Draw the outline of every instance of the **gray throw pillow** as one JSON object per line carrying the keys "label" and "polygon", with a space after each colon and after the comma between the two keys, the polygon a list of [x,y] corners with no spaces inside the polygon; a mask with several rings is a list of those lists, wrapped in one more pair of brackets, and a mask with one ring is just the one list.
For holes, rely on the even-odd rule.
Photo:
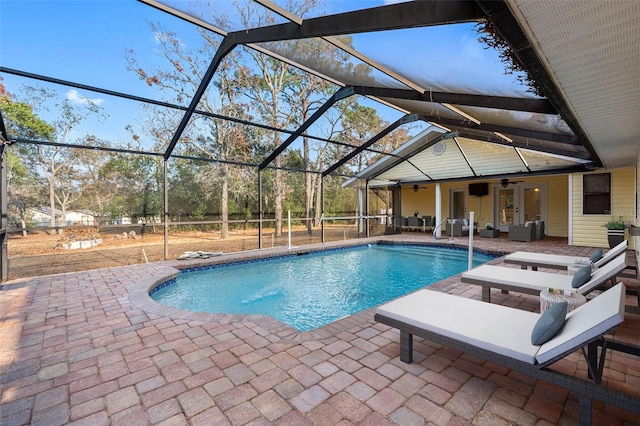
{"label": "gray throw pillow", "polygon": [[561,303],[553,305],[542,314],[533,328],[531,336],[531,343],[534,345],[542,345],[556,335],[564,325],[568,306],[567,302],[561,302]]}
{"label": "gray throw pillow", "polygon": [[587,265],[578,270],[573,278],[571,283],[573,288],[578,288],[584,284],[589,281],[591,274],[591,265]]}
{"label": "gray throw pillow", "polygon": [[602,258],[603,253],[602,249],[597,249],[591,254],[590,259],[591,262],[596,262]]}

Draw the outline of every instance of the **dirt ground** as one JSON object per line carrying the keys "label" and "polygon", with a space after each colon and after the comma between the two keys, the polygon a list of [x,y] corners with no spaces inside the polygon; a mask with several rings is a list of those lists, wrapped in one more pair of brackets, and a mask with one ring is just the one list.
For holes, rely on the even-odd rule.
{"label": "dirt ground", "polygon": [[[121,238],[122,234],[101,234],[102,244],[89,248],[73,249],[54,248],[61,239],[61,235],[52,235],[42,232],[30,234],[25,237],[18,235],[11,235],[8,239],[8,248],[9,258],[8,267],[10,279],[118,266],[164,260],[164,236],[161,232],[145,232],[139,239]],[[222,240],[219,232],[170,232],[168,240],[168,259],[176,259],[186,251],[233,252],[258,248],[258,229],[232,231],[228,239]],[[314,229],[310,236],[303,227],[292,229],[292,244],[301,245],[321,242],[321,228]],[[327,241],[348,238],[357,238],[356,228],[352,226],[326,226],[325,237]],[[263,231],[263,247],[284,246],[288,245],[288,236],[285,229],[281,237],[275,237],[273,230]]]}

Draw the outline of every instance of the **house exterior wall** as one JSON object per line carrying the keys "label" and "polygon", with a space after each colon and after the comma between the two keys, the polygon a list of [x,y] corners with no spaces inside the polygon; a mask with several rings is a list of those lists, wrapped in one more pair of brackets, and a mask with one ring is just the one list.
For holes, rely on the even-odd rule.
{"label": "house exterior wall", "polygon": [[[568,237],[569,221],[568,192],[568,175],[553,175],[527,178],[514,178],[523,185],[540,185],[545,187],[544,195],[546,198],[543,203],[545,222],[545,235],[563,237]],[[489,195],[480,197],[468,195],[468,184],[473,181],[461,181],[441,183],[442,203],[442,218],[450,217],[450,189],[466,190],[467,219],[470,211],[474,211],[474,221],[478,223],[480,228],[484,228],[487,223],[494,224],[494,195],[496,188],[500,188],[500,181],[496,179],[482,180],[489,183]],[[411,186],[402,187],[402,216],[412,216],[417,210],[420,216],[435,216],[435,184],[421,184],[416,193]]]}
{"label": "house exterior wall", "polygon": [[[78,224],[91,226],[95,224],[95,217],[85,213],[73,211],[67,211],[65,220],[66,219],[64,224],[57,223],[58,226],[70,226]],[[34,226],[41,227],[45,227],[50,225],[51,214],[35,209],[28,209],[27,214],[30,223]],[[58,223],[62,217],[58,216],[57,221]]]}
{"label": "house exterior wall", "polygon": [[[612,215],[583,215],[583,183],[582,176],[587,173],[572,174],[572,182],[571,206],[572,210],[572,245],[608,248],[607,232],[603,225],[612,218],[622,217],[626,223],[635,223],[636,187],[636,171],[633,167],[608,170],[598,170],[591,173],[600,173],[607,172],[611,173],[611,193]],[[628,242],[633,246],[633,238]]]}

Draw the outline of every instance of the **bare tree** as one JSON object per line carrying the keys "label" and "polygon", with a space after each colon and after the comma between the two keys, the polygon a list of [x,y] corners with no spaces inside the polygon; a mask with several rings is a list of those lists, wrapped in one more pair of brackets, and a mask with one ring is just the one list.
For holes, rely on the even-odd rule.
{"label": "bare tree", "polygon": [[[74,104],[68,99],[55,103],[55,110],[60,112],[58,116],[52,123],[54,142],[59,143],[55,145],[38,144],[25,146],[23,150],[28,161],[39,170],[40,175],[47,181],[49,204],[51,212],[50,227],[54,228],[60,224],[56,223],[56,204],[60,205],[62,212],[60,221],[64,224],[66,209],[71,201],[74,190],[70,189],[75,173],[76,162],[72,150],[63,148],[62,144],[70,144],[74,135],[74,131],[90,114],[99,118],[104,117],[100,107],[93,100],[82,98],[82,104]],[[29,99],[28,103],[39,108],[46,108],[47,102],[56,96],[54,92],[41,88],[26,87],[25,91],[28,95]]]}
{"label": "bare tree", "polygon": [[[200,153],[206,157],[219,162],[201,169],[195,180],[203,186],[203,192],[211,198],[215,192],[220,192],[220,208],[222,224],[221,238],[229,238],[229,187],[236,182],[245,182],[237,168],[228,167],[229,162],[246,161],[250,147],[248,130],[243,126],[227,121],[195,114],[181,137],[182,146],[176,146],[177,150]],[[203,43],[195,50],[184,45],[176,35],[152,23],[151,28],[160,44],[162,54],[167,59],[163,68],[140,67],[132,50],[127,53],[128,68],[137,74],[151,86],[156,86],[171,94],[180,102],[193,96],[200,84],[208,64],[207,60],[213,56],[220,43],[220,38],[203,30],[199,31]],[[232,80],[232,64],[237,53],[233,52],[228,61],[224,61],[217,71],[215,79],[202,97],[198,109],[206,112],[230,116],[246,120],[250,119],[246,108],[237,97],[237,91]],[[176,118],[181,116],[179,111],[160,111],[156,109],[158,115],[173,116],[163,123],[173,123],[174,127],[169,127],[159,122],[156,117],[150,119],[147,127],[157,141],[164,141],[165,147],[178,126]],[[242,185],[235,185],[238,192],[243,190]]]}

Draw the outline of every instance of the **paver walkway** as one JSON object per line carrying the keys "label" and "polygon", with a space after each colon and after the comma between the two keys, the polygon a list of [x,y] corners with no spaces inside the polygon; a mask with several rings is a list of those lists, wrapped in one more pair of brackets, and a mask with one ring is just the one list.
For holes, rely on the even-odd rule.
{"label": "paver walkway", "polygon": [[[577,395],[466,354],[419,339],[415,341],[415,363],[405,364],[399,360],[398,332],[373,321],[373,308],[311,332],[300,333],[264,316],[187,313],[158,305],[145,296],[150,285],[176,273],[174,267],[194,263],[171,261],[32,278],[5,283],[0,291],[0,425],[101,425],[188,424],[219,425],[306,425],[386,425],[464,425],[516,425],[577,424]],[[640,397],[640,358],[617,353],[608,355],[603,383]],[[534,243],[513,243],[503,239],[477,239],[475,246],[497,251],[534,250],[567,254],[590,254],[589,248],[568,247],[565,239],[548,238]],[[640,424],[640,417],[596,402],[593,423],[605,425]],[[461,284],[457,275],[433,285],[435,289],[480,299],[480,288]],[[538,297],[494,292],[494,302],[537,311]],[[565,373],[586,377],[585,364],[577,352],[554,365]],[[615,337],[638,343],[640,326],[637,315],[629,315]],[[419,234],[405,234],[387,238],[433,242],[432,237]]]}

